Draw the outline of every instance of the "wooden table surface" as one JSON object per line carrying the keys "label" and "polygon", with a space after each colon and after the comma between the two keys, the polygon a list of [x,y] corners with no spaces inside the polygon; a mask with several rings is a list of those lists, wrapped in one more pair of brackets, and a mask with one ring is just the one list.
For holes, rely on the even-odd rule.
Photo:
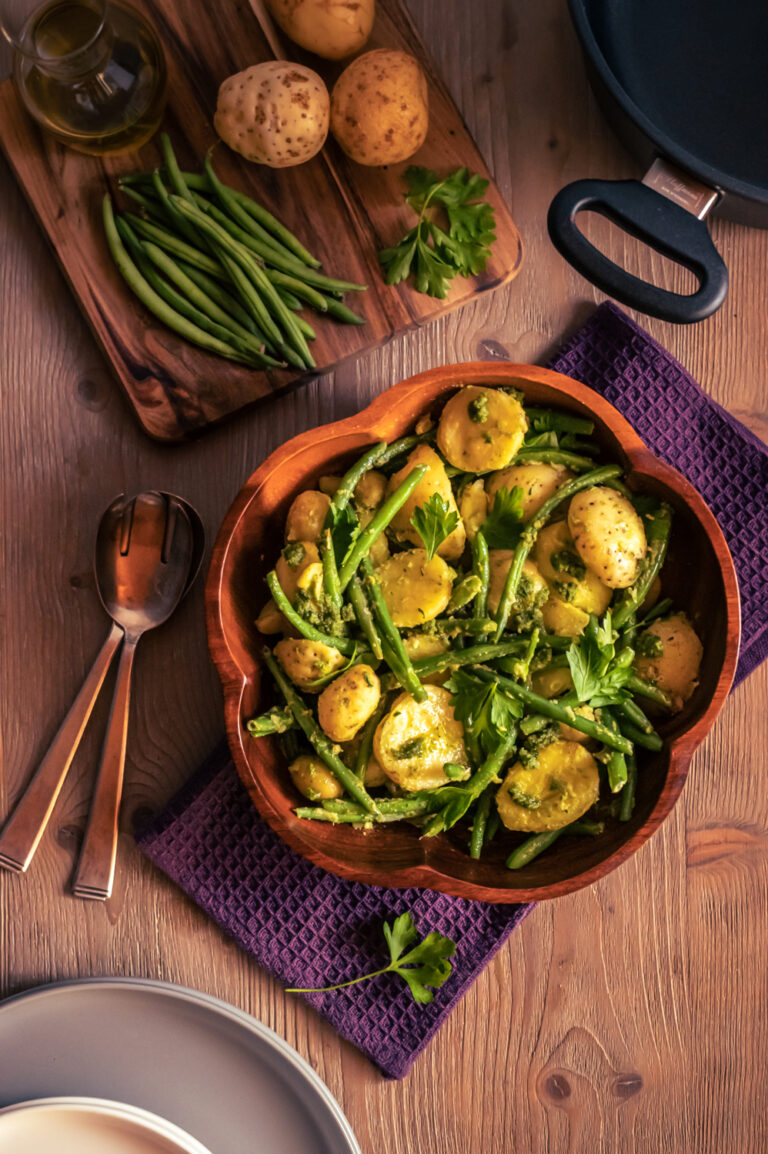
{"label": "wooden table surface", "polygon": [[[254,1014],[299,1050],[339,1098],[366,1154],[522,1154],[529,1152],[754,1152],[766,1149],[767,928],[765,751],[768,746],[768,665],[757,671],[728,701],[714,732],[697,754],[681,801],[658,834],[629,862],[589,890],[537,907],[477,981],[404,1081],[391,1084],[301,1001],[287,995],[138,852],[128,831],[136,814],[156,809],[180,786],[222,732],[220,693],[206,652],[201,582],[167,627],[146,638],[138,654],[128,753],[126,797],[115,894],[106,905],[82,903],[68,893],[108,705],[100,704],[28,876],[0,875],[0,995],[78,975],[138,975],[178,982],[218,995]],[[244,479],[269,451],[300,430],[353,413],[389,384],[431,365],[485,357],[501,346],[515,361],[541,361],[603,298],[563,262],[546,238],[547,203],[563,182],[583,176],[638,176],[638,170],[607,130],[589,89],[564,0],[471,4],[450,0],[410,0],[414,15],[512,210],[527,249],[523,271],[508,288],[365,359],[180,448],[155,445],[139,430],[97,349],[6,167],[0,162],[0,293],[2,644],[0,820],[5,816],[64,715],[107,630],[90,571],[99,514],[117,492],[156,487],[178,491],[199,507],[211,538]],[[731,270],[731,293],[718,315],[690,328],[638,318],[719,401],[766,440],[768,233],[714,221],[713,235]],[[592,231],[609,253],[680,289],[683,275],[606,227]]]}

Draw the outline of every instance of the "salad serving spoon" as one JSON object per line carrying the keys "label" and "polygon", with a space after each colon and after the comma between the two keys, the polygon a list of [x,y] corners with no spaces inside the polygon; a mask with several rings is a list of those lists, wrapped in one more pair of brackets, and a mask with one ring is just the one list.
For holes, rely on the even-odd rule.
{"label": "salad serving spoon", "polygon": [[[109,862],[106,883],[92,882],[100,892],[81,896],[106,897],[111,889],[116,845],[116,817],[121,792],[132,658],[139,635],[166,620],[195,580],[204,553],[204,530],[198,514],[187,502],[171,494],[149,491],[132,498],[119,495],[104,513],[98,531],[94,566],[98,595],[114,623],[77,696],[37,770],[0,835],[0,866],[13,872],[26,872],[39,844],[113,658],[130,631],[130,658],[121,662],[122,678],[118,676],[96,793],[99,800],[99,823],[95,826],[93,810],[89,824],[89,860],[93,866],[97,835]],[[103,831],[114,809],[114,847]],[[111,805],[107,805],[108,783],[113,797]]]}

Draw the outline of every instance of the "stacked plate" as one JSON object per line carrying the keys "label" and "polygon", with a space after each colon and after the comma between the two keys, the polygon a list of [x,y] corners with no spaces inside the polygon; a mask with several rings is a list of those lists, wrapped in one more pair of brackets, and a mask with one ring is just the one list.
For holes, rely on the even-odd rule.
{"label": "stacked plate", "polygon": [[11,998],[0,1005],[0,1149],[5,1154],[36,1154],[56,1149],[57,1154],[249,1154],[360,1154],[359,1146],[337,1102],[308,1064],[280,1037],[248,1015],[218,999],[185,988],[148,980],[99,979],[46,986]]}

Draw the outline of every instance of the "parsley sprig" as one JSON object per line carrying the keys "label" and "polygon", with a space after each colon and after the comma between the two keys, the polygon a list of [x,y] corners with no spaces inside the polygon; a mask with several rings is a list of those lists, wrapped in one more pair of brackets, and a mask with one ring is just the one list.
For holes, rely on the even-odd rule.
{"label": "parsley sprig", "polygon": [[[418,222],[396,246],[379,251],[379,260],[385,270],[387,283],[393,285],[404,281],[413,271],[416,291],[443,299],[448,294],[449,282],[457,275],[469,278],[483,271],[491,254],[490,246],[496,238],[494,208],[483,200],[489,181],[463,167],[441,180],[434,171],[418,166],[409,166],[405,173],[407,189],[406,201],[418,215]],[[441,209],[447,219],[447,230],[437,222],[435,209]]]}
{"label": "parsley sprig", "polygon": [[511,491],[504,487],[497,490],[491,509],[481,528],[489,549],[514,549],[520,537],[524,512],[524,495],[522,487],[514,486]]}
{"label": "parsley sprig", "polygon": [[617,652],[616,643],[619,635],[613,627],[610,609],[600,622],[593,614],[581,638],[573,641],[566,654],[574,685],[574,689],[581,703],[587,702],[594,707],[606,706],[621,702],[626,695],[622,692],[632,674],[633,650],[626,645]]}
{"label": "parsley sprig", "polygon": [[446,501],[435,491],[425,503],[415,509],[411,519],[411,523],[421,538],[427,553],[428,560],[432,559],[440,545],[457,527],[459,523],[459,517],[456,509],[451,509]]}
{"label": "parsley sprig", "polygon": [[406,911],[394,920],[392,924],[384,921],[383,930],[390,956],[389,964],[377,970],[335,985],[319,988],[289,988],[288,993],[325,993],[345,988],[388,973],[394,973],[406,982],[415,1001],[420,1004],[432,1003],[434,997],[432,990],[442,986],[452,973],[452,964],[448,959],[455,953],[456,945],[452,940],[433,931],[420,941],[417,928],[410,912]]}

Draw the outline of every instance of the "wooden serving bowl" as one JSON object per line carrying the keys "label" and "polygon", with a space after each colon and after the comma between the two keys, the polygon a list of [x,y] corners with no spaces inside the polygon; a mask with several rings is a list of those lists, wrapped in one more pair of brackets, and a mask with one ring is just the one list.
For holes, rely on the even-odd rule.
{"label": "wooden serving bowl", "polygon": [[[733,563],[720,528],[699,494],[683,476],[653,456],[623,417],[596,392],[561,374],[530,365],[475,362],[430,370],[390,388],[358,415],[299,435],[274,452],[250,478],[233,503],[216,540],[205,592],[209,645],[224,688],[227,737],[238,770],[259,813],[289,845],[316,864],[345,878],[390,887],[420,886],[467,898],[496,902],[516,902],[557,897],[594,882],[621,864],[650,837],[673,807],[683,787],[692,753],[709,731],[729,691],[736,666],[740,627],[738,588]],[[276,700],[269,682],[262,693],[261,644],[253,622],[268,597],[263,578],[273,565],[283,541],[283,524],[290,503],[299,491],[315,486],[319,475],[343,471],[371,442],[395,440],[411,429],[419,416],[436,408],[463,382],[521,388],[530,402],[557,407],[595,419],[595,434],[609,457],[623,464],[630,486],[665,498],[675,510],[670,548],[663,574],[663,592],[692,618],[705,648],[699,688],[682,712],[658,724],[666,744],[658,754],[640,749],[636,807],[629,823],[610,822],[604,835],[594,839],[563,836],[555,847],[516,873],[504,868],[509,840],[498,834],[478,862],[468,856],[466,827],[429,839],[419,839],[417,829],[402,823],[368,831],[296,819],[293,810],[299,802],[275,739],[252,739],[244,722]]]}

